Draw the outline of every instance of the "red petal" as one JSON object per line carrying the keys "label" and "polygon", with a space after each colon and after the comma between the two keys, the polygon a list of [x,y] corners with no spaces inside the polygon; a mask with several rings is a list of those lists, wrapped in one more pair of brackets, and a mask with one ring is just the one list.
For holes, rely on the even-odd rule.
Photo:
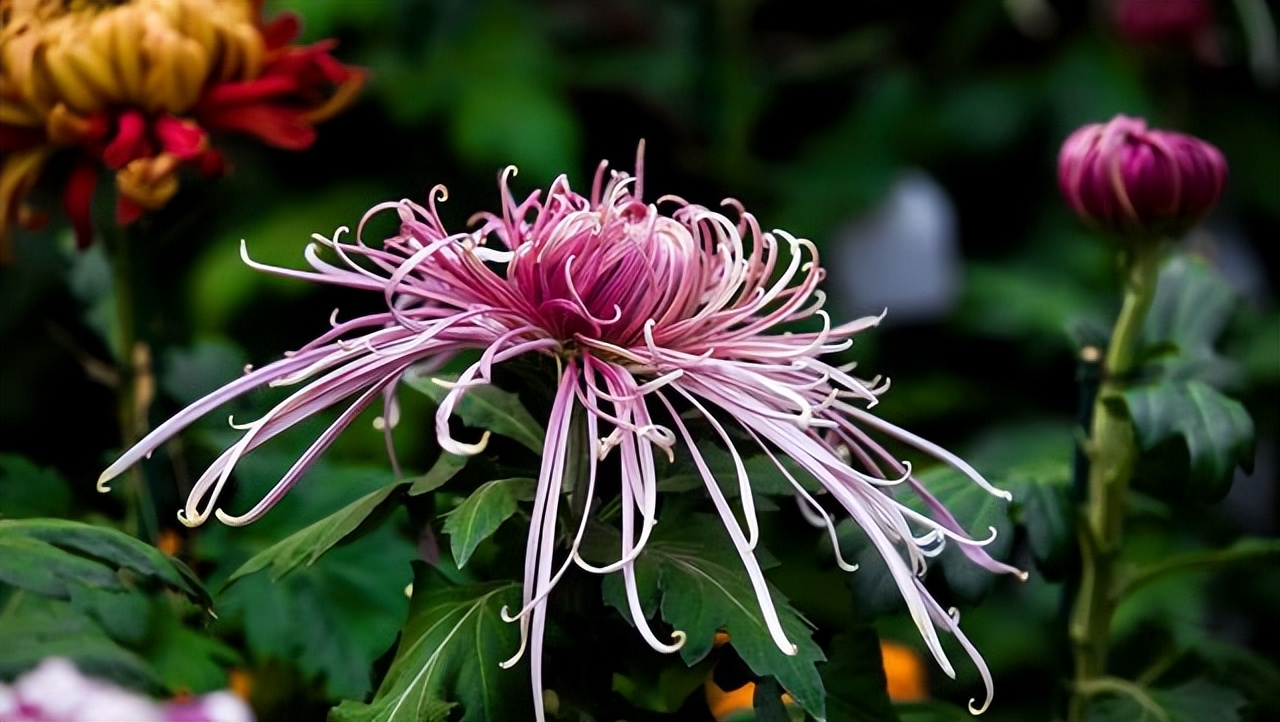
{"label": "red petal", "polygon": [[171,154],[183,160],[189,160],[196,157],[203,151],[207,144],[207,136],[201,127],[193,122],[165,114],[155,120],[155,133],[161,144],[162,150]]}
{"label": "red petal", "polygon": [[125,226],[130,224],[139,219],[145,211],[144,208],[123,195],[118,195],[115,210],[115,215],[117,223],[121,226]]}
{"label": "red petal", "polygon": [[264,104],[255,104],[226,109],[206,119],[206,125],[219,129],[249,134],[270,145],[289,150],[302,150],[310,146],[316,138],[316,133],[305,118],[305,111]]}
{"label": "red petal", "polygon": [[278,16],[262,27],[262,33],[266,48],[269,51],[282,48],[297,37],[301,30],[301,22],[297,15],[287,12]]}
{"label": "red petal", "polygon": [[204,95],[197,109],[196,115],[202,122],[206,122],[206,114],[217,114],[227,106],[241,105],[275,99],[293,92],[299,87],[297,81],[290,76],[278,75],[249,81],[221,83],[213,86]]}
{"label": "red petal", "polygon": [[89,246],[93,239],[93,232],[91,219],[93,194],[97,181],[98,170],[93,164],[81,163],[73,167],[64,186],[63,201],[65,210],[72,225],[79,248],[83,249]]}
{"label": "red petal", "polygon": [[213,148],[208,148],[196,158],[195,162],[196,166],[200,173],[206,177],[211,177],[220,175],[224,173],[226,169],[226,161],[222,154]]}
{"label": "red petal", "polygon": [[139,110],[127,110],[120,115],[117,121],[117,134],[104,150],[102,156],[104,162],[110,169],[118,169],[135,159],[150,154],[146,137],[146,119]]}

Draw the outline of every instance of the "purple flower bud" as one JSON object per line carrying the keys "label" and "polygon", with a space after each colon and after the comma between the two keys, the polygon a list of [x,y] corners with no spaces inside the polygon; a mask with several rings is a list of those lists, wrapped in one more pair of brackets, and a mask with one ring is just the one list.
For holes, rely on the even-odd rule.
{"label": "purple flower bud", "polygon": [[1213,7],[1211,0],[1118,0],[1114,7],[1114,22],[1121,35],[1129,41],[1140,43],[1174,43],[1179,42],[1193,45],[1212,32]]}
{"label": "purple flower bud", "polygon": [[1225,183],[1227,164],[1219,150],[1210,144],[1194,137],[1174,132],[1148,129],[1143,119],[1118,115],[1107,123],[1087,125],[1074,132],[1064,143],[1058,158],[1058,179],[1060,188],[1070,206],[1086,223],[1128,235],[1178,234],[1184,231],[1204,216],[1217,202]]}

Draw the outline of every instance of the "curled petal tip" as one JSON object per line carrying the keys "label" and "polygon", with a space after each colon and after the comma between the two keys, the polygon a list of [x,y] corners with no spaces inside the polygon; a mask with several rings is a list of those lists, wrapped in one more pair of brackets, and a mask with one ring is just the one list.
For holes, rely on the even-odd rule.
{"label": "curled petal tip", "polygon": [[179,510],[177,513],[177,518],[181,524],[189,528],[194,528],[202,525],[207,518],[207,516],[196,514],[194,517],[188,516],[186,510]]}
{"label": "curled petal tip", "polygon": [[253,520],[257,516],[252,516],[248,518],[232,516],[217,508],[214,512],[216,518],[225,525],[235,527],[244,526]]}
{"label": "curled petal tip", "polygon": [[462,443],[447,437],[441,436],[438,440],[443,450],[461,456],[472,456],[480,453],[486,448],[492,432],[486,430],[479,441],[472,444]]}
{"label": "curled petal tip", "polygon": [[111,490],[109,484],[115,477],[117,475],[109,470],[102,473],[96,483],[96,488],[99,493],[109,493]]}

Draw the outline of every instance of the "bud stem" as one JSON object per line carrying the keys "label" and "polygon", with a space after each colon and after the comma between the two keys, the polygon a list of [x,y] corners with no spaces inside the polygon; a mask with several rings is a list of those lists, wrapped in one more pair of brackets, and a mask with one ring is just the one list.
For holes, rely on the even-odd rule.
{"label": "bud stem", "polygon": [[1117,603],[1115,563],[1120,549],[1126,497],[1137,453],[1132,424],[1121,398],[1130,378],[1141,327],[1153,299],[1164,242],[1134,243],[1124,251],[1124,298],[1104,361],[1102,383],[1093,407],[1092,424],[1086,451],[1090,462],[1087,493],[1078,526],[1082,561],[1081,580],[1068,629],[1076,666],[1068,711],[1068,722],[1083,720],[1087,700],[1096,690],[1096,682],[1105,677],[1111,619]]}

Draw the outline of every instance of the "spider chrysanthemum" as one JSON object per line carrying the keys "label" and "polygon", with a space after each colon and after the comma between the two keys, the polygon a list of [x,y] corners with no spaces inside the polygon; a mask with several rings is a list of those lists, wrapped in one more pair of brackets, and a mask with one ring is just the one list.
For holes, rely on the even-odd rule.
{"label": "spider chrysanthemum", "polygon": [[[448,453],[477,454],[489,436],[470,444],[450,437],[449,418],[468,390],[489,382],[494,366],[527,353],[554,356],[559,369],[526,546],[522,608],[506,615],[521,626],[521,648],[511,662],[530,651],[535,709],[543,717],[541,653],[549,593],[567,569],[622,574],[634,625],[652,648],[674,652],[685,639],[681,631],[661,640],[650,627],[638,598],[634,567],[657,520],[657,463],[680,445],[691,459],[746,569],[773,640],[784,653],[796,652],[779,621],[754,550],[760,537],[740,440],[749,439],[793,486],[802,511],[836,540],[831,508],[844,509],[880,552],[927,646],[947,673],[953,675],[937,630],[954,633],[980,669],[990,702],[991,680],[980,657],[959,630],[956,615],[937,604],[920,581],[927,562],[947,541],[958,543],[971,560],[995,572],[1020,573],[991,558],[912,474],[910,465],[886,451],[874,437],[891,437],[953,466],[989,492],[1008,498],[959,457],[868,412],[889,384],[861,379],[821,358],[847,348],[856,333],[878,324],[874,316],[833,327],[817,287],[823,276],[813,243],[782,231],[767,232],[734,200],[725,201],[726,214],[667,195],[651,204],[642,200],[643,168],[633,177],[599,166],[589,197],[573,191],[565,177],[517,202],[508,187],[514,168],[501,174],[502,210],[475,215],[471,232],[449,233],[434,207],[447,196],[438,186],[425,207],[406,200],[377,206],[367,214],[350,241],[346,228],[306,248],[309,271],[250,265],[283,276],[383,294],[386,310],[340,323],[306,346],[223,387],[165,422],[104,472],[99,487],[197,418],[247,390],[266,385],[301,387],[244,430],[198,480],[179,518],[195,526],[213,514],[226,524],[246,524],[268,512],[357,414],[381,398],[392,418],[396,384],[410,369],[433,369],[464,350],[482,352],[451,384],[436,412],[438,442]],[[587,514],[565,550],[556,548],[556,524],[569,457],[574,413],[582,415],[590,449],[585,476],[588,496],[595,495],[601,461],[619,470],[622,534],[616,562],[597,567],[579,555]],[[244,454],[318,411],[344,402],[345,408],[259,504],[234,517],[216,507],[234,466]],[[715,436],[734,461],[740,500],[731,506],[694,441],[693,420]],[[369,216],[386,211],[399,214],[399,232],[375,247],[360,237]],[[821,503],[779,461],[785,455],[817,481],[830,503]],[[885,492],[896,485],[911,489],[930,512],[924,515]],[[804,319],[818,319],[813,331],[783,331]],[[321,246],[336,252],[339,265],[322,259]]]}

